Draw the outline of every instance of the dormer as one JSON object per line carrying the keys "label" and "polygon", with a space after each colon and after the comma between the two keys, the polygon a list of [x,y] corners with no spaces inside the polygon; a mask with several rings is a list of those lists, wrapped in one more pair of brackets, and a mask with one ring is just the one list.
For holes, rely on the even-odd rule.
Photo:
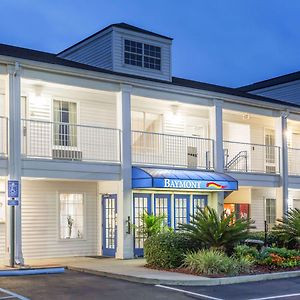
{"label": "dormer", "polygon": [[107,69],[112,71],[152,78],[157,79],[171,81],[171,52],[172,38],[161,35],[124,23],[117,23],[109,26],[103,29],[89,37],[59,53],[58,56],[62,58],[97,67]]}

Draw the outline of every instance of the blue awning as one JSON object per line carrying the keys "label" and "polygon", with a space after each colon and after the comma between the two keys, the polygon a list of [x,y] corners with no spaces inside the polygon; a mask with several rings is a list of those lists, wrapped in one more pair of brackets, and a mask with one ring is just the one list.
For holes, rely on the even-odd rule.
{"label": "blue awning", "polygon": [[132,189],[149,188],[156,188],[179,189],[183,189],[187,190],[191,189],[196,190],[229,191],[238,190],[238,181],[226,174],[216,172],[172,169],[144,168],[132,167]]}

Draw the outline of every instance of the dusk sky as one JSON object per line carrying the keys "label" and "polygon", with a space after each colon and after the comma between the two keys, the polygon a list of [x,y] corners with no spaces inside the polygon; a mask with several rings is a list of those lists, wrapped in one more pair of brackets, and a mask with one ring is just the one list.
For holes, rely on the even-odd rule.
{"label": "dusk sky", "polygon": [[0,0],[1,13],[0,24],[0,43],[8,44],[50,52],[58,52],[112,23],[124,22],[174,38],[173,45],[173,75],[205,82],[234,87],[243,85],[288,73],[300,70],[300,1],[296,0],[156,0],[149,1],[133,0],[19,0]]}

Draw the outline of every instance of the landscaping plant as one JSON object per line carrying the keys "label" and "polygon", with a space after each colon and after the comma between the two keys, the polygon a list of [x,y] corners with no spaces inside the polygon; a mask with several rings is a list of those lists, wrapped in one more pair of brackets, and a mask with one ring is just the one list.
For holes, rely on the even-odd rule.
{"label": "landscaping plant", "polygon": [[203,210],[197,210],[196,214],[192,216],[190,224],[180,224],[179,229],[190,237],[191,239],[203,244],[207,248],[217,249],[231,253],[235,245],[237,245],[240,241],[245,240],[248,236],[248,232],[254,222],[249,219],[242,218],[236,219],[235,213],[232,213],[228,216],[222,213],[220,217],[214,208],[207,207]]}
{"label": "landscaping plant", "polygon": [[199,245],[193,243],[187,236],[183,234],[178,232],[168,231],[169,232],[158,233],[160,234],[150,236],[144,243],[144,256],[146,259],[148,266],[156,268],[161,268],[165,269],[176,268],[180,267],[183,262],[184,256],[186,252],[194,250],[199,249]]}
{"label": "landscaping plant", "polygon": [[286,213],[285,214],[282,219],[278,219],[279,224],[274,227],[273,229],[281,240],[284,241],[285,246],[289,248],[299,248],[300,242],[300,210],[296,208],[292,209],[291,209]]}
{"label": "landscaping plant", "polygon": [[183,266],[185,267],[194,273],[198,274],[209,275],[218,275],[222,274],[229,275],[236,275],[242,273],[249,272],[253,264],[253,260],[249,258],[243,257],[228,256],[222,251],[214,249],[205,249],[195,252],[191,252],[185,255]]}

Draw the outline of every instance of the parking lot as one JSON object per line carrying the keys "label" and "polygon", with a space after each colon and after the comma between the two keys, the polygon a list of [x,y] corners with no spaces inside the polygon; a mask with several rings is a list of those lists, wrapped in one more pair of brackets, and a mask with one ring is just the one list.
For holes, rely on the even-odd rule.
{"label": "parking lot", "polygon": [[154,286],[128,282],[120,280],[102,277],[71,271],[67,271],[63,274],[51,275],[42,275],[15,277],[0,277],[0,299],[20,299],[22,300],[33,299],[100,299],[115,300],[120,299],[125,300],[140,299],[144,300],[167,299],[177,300],[198,299],[227,300],[245,300],[290,299],[300,299],[300,278],[295,278],[262,282],[241,284],[206,287],[196,287],[164,286],[158,285]]}

